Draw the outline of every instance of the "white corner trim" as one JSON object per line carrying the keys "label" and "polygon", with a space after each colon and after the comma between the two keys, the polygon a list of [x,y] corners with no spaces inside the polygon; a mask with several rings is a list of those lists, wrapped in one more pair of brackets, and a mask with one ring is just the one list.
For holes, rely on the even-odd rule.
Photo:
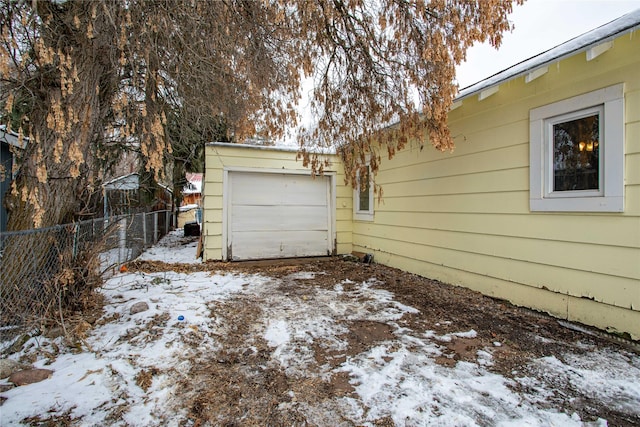
{"label": "white corner trim", "polygon": [[548,72],[548,66],[544,66],[534,70],[528,73],[525,77],[525,83],[529,83],[540,77],[544,75]]}
{"label": "white corner trim", "polygon": [[228,203],[232,200],[232,196],[230,193],[231,187],[229,184],[229,170],[223,170],[223,179],[222,202],[222,220],[220,225],[222,229],[221,230],[222,247],[221,250],[221,261],[228,261],[228,244],[229,236],[227,232],[228,224],[230,224],[230,220],[229,216],[230,212],[228,208]]}
{"label": "white corner trim", "polygon": [[478,101],[481,101],[498,92],[499,90],[499,86],[497,85],[486,89],[482,91],[478,94]]}
{"label": "white corner trim", "polygon": [[609,41],[597,45],[590,48],[586,51],[586,60],[589,61],[593,60],[613,47],[613,41]]}

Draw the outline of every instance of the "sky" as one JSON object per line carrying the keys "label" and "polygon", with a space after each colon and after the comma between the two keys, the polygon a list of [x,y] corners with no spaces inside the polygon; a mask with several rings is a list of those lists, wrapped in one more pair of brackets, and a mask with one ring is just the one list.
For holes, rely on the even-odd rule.
{"label": "sky", "polygon": [[522,6],[514,5],[514,11],[509,15],[514,28],[513,32],[504,34],[502,45],[498,51],[488,44],[477,44],[467,52],[467,61],[457,68],[457,78],[460,89],[475,83],[526,59],[609,22],[629,12],[640,8],[640,0],[527,0]]}

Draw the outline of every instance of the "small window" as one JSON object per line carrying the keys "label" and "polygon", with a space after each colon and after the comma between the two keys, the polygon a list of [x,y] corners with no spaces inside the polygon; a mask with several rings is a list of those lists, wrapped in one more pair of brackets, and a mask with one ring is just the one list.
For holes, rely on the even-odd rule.
{"label": "small window", "polygon": [[[553,178],[550,196],[566,197],[571,195],[580,196],[590,195],[597,196],[602,196],[602,159],[599,155],[600,150],[601,120],[603,107],[599,106],[548,121],[549,140],[552,140],[549,165],[553,167],[552,174]],[[574,195],[570,192],[579,192]]]}
{"label": "small window", "polygon": [[621,84],[530,110],[530,210],[535,211],[622,211],[624,207],[624,175],[623,170],[624,154],[623,89]]}
{"label": "small window", "polygon": [[366,176],[361,179],[359,173],[357,178],[358,184],[357,188],[354,191],[354,218],[357,220],[364,220],[373,221],[373,204],[374,200],[373,187],[371,184],[371,177],[369,167],[366,170]]}

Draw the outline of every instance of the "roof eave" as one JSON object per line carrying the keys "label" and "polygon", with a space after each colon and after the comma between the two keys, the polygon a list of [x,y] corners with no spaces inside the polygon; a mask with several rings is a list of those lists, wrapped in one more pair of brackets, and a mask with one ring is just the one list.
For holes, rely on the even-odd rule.
{"label": "roof eave", "polygon": [[587,51],[595,46],[605,43],[626,34],[640,29],[640,8],[586,33],[572,39],[546,51],[525,60],[480,81],[460,90],[454,102],[460,101],[498,86],[506,82],[526,75],[539,69],[564,59]]}

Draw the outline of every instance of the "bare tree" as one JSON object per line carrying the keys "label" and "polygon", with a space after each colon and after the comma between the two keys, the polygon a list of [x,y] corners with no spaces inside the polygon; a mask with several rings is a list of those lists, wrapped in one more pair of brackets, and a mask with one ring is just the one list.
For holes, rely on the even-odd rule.
{"label": "bare tree", "polygon": [[[140,0],[91,2],[66,0],[1,0],[0,74],[6,124],[12,120],[15,129],[30,141],[21,158],[18,174],[7,202],[10,230],[57,224],[73,218],[80,208],[81,195],[93,192],[101,178],[102,165],[122,143],[137,143],[146,169],[161,178],[165,161],[172,148],[168,117],[180,117],[190,123],[208,123],[198,117],[222,117],[229,137],[239,140],[258,132],[275,138],[298,120],[294,109],[303,76],[314,78],[312,106],[318,126],[301,135],[301,155],[316,174],[322,171],[323,159],[310,153],[309,145],[335,145],[342,157],[349,177],[354,183],[358,168],[369,155],[374,174],[381,159],[380,146],[391,156],[413,138],[424,140],[426,134],[437,149],[448,150],[454,146],[446,125],[446,115],[456,91],[453,69],[473,42],[488,40],[498,46],[502,32],[510,28],[506,17],[512,2],[503,0],[433,0],[322,0],[293,2],[282,0],[162,1]],[[391,131],[380,132],[397,122]]]}

